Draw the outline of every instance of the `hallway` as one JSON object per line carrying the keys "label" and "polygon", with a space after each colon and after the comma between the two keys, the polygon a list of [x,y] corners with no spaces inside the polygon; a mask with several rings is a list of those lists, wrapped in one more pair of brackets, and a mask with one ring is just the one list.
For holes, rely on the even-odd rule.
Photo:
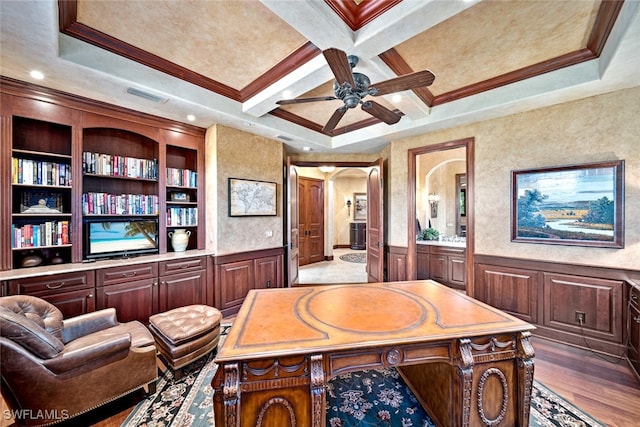
{"label": "hallway", "polygon": [[318,284],[360,283],[366,283],[367,279],[366,264],[344,261],[339,257],[348,254],[358,254],[366,256],[366,250],[354,250],[347,248],[342,248],[333,250],[334,259],[331,261],[323,261],[299,267],[299,284],[303,285]]}

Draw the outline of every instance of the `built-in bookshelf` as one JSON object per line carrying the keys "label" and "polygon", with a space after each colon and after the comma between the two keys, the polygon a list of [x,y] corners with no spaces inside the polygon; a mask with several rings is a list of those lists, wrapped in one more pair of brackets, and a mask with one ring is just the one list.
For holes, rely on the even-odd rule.
{"label": "built-in bookshelf", "polygon": [[193,247],[197,241],[197,236],[198,222],[198,174],[197,151],[187,148],[171,146],[167,146],[166,191],[166,224],[168,233],[177,228],[188,228],[191,234],[189,246]]}
{"label": "built-in bookshelf", "polygon": [[65,263],[78,263],[87,259],[88,224],[127,223],[157,224],[157,252],[161,254],[173,251],[168,234],[178,228],[187,228],[190,233],[188,249],[205,249],[203,195],[197,192],[204,182],[204,129],[170,121],[0,77],[2,124],[0,154],[0,199],[10,201],[0,205],[0,270]]}
{"label": "built-in bookshelf", "polygon": [[14,116],[12,120],[11,185],[11,265],[15,268],[65,262],[71,262],[71,249],[73,241],[70,231],[72,189],[71,184],[71,127],[29,118]]}

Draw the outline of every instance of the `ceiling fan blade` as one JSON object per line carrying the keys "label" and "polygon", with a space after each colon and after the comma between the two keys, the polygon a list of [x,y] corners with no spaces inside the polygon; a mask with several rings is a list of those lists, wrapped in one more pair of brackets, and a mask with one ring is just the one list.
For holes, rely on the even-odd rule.
{"label": "ceiling fan blade", "polygon": [[323,97],[318,97],[302,98],[282,100],[276,102],[276,104],[281,105],[297,104],[302,103],[324,101],[334,100],[339,99],[333,96],[327,96]]}
{"label": "ceiling fan blade", "polygon": [[373,101],[367,101],[362,103],[362,110],[381,120],[387,124],[391,125],[397,123],[401,119],[401,115]]}
{"label": "ceiling fan blade", "polygon": [[[435,78],[434,74],[427,70],[423,70],[394,78],[385,81],[370,85],[369,92],[371,95],[376,96],[422,87],[428,86],[432,84]],[[378,91],[374,93],[375,89]]]}
{"label": "ceiling fan blade", "polygon": [[323,53],[338,83],[339,84],[348,83],[353,87],[355,87],[352,71],[348,58],[345,52],[334,48],[330,48],[323,51]]}
{"label": "ceiling fan blade", "polygon": [[334,112],[329,120],[325,125],[322,130],[323,134],[331,131],[334,130],[337,125],[344,115],[348,109],[344,106],[342,106],[334,111]]}

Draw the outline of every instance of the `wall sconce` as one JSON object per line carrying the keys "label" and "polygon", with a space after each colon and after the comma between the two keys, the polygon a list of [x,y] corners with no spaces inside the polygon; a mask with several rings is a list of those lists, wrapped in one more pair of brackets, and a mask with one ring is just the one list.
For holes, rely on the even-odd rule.
{"label": "wall sconce", "polygon": [[437,218],[437,212],[438,204],[440,197],[436,194],[429,194],[428,198],[426,199],[429,201],[431,208],[431,218]]}
{"label": "wall sconce", "polygon": [[350,209],[352,205],[352,203],[350,199],[349,198],[345,198],[345,203],[348,209],[348,215],[350,218]]}

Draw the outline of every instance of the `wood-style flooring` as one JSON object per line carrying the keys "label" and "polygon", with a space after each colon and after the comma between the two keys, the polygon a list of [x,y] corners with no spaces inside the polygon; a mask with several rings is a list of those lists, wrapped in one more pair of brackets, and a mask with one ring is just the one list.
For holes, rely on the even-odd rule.
{"label": "wood-style flooring", "polygon": [[[535,379],[539,381],[587,413],[612,427],[640,427],[640,383],[631,370],[625,360],[595,355],[590,352],[539,338],[534,337],[533,344],[536,353],[535,362]],[[119,427],[142,396],[141,392],[134,394],[88,414],[83,419],[74,419],[71,426],[88,425],[104,427]],[[16,425],[4,419],[6,406],[2,400],[0,407],[3,415],[1,427]]]}

